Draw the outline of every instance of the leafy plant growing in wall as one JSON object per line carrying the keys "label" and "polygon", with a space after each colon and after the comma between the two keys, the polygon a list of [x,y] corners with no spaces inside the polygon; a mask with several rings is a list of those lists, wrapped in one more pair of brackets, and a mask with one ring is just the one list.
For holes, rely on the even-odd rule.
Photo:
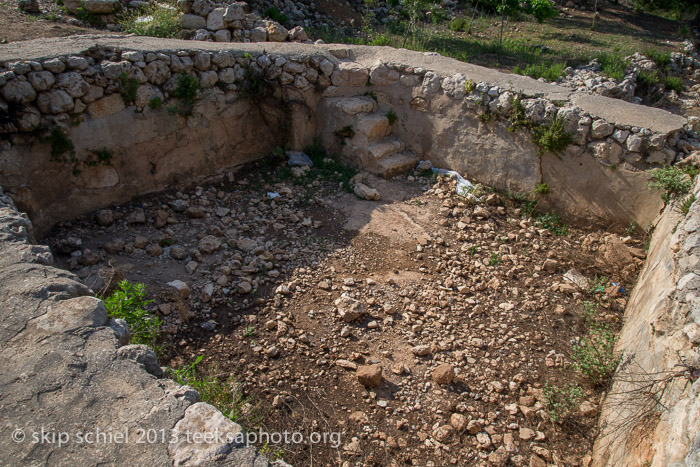
{"label": "leafy plant growing in wall", "polygon": [[533,139],[538,147],[538,154],[542,155],[547,152],[559,153],[565,150],[573,141],[571,134],[566,131],[563,119],[557,117],[548,125],[538,125],[531,128]]}
{"label": "leafy plant growing in wall", "polygon": [[137,96],[138,86],[139,88],[139,81],[132,77],[129,77],[125,71],[120,74],[121,94],[125,104],[129,104],[134,102]]}
{"label": "leafy plant growing in wall", "polygon": [[189,117],[192,113],[195,103],[201,89],[201,85],[197,77],[192,75],[180,74],[178,77],[178,81],[176,89],[172,92],[172,96],[178,99],[178,104],[168,108],[168,112],[171,114],[176,114],[185,117]]}
{"label": "leafy plant growing in wall", "polygon": [[661,168],[651,170],[651,179],[649,182],[649,186],[663,190],[661,197],[665,204],[669,204],[671,200],[688,194],[692,186],[694,173],[687,173],[677,166],[668,166]]}

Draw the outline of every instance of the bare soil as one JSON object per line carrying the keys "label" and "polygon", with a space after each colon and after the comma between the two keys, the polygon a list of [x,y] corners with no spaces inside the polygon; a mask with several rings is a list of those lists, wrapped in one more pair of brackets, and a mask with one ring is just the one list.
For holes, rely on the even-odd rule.
{"label": "bare soil", "polygon": [[[160,364],[179,367],[201,355],[200,374],[230,381],[247,400],[236,420],[249,430],[342,433],[340,443],[265,445],[267,455],[280,455],[292,465],[527,465],[535,457],[562,466],[588,465],[602,391],[572,367],[571,350],[589,328],[583,313],[585,300],[598,305],[595,321],[617,328],[644,257],[641,240],[569,227],[568,235],[556,236],[523,213],[519,204],[487,191],[478,205],[455,194],[452,181],[404,175],[388,181],[367,176],[367,182],[382,192],[382,201],[362,201],[329,181],[310,178],[274,179],[253,165],[212,184],[141,198],[111,209],[115,221],[107,226],[98,225],[92,215],[59,226],[43,241],[53,247],[59,264],[73,270],[97,291],[107,292],[119,277],[147,284],[154,312],[163,318]],[[571,382],[582,386],[587,404],[553,422],[547,413],[543,390],[546,384],[563,387]],[[335,301],[344,294],[361,302],[366,313],[349,323],[341,320]],[[380,364],[383,376],[379,387],[364,387],[358,380],[354,366]],[[578,288],[562,276],[573,269],[603,286],[593,293],[591,285]],[[192,294],[183,301],[166,283],[177,279],[188,283]],[[200,239],[209,235],[221,240],[222,246],[213,253],[202,253]],[[456,374],[449,384],[434,380],[439,365],[445,365]],[[59,253],[69,240],[77,236],[83,245],[71,255]],[[142,208],[146,222],[129,224],[125,221]],[[188,257],[177,261],[171,254],[180,245]],[[134,247],[137,236],[147,238],[147,246]],[[176,212],[176,200],[182,200],[189,210]],[[121,238],[121,251],[106,245]],[[211,299],[204,291],[207,284],[214,285]],[[268,192],[283,195],[271,200]]]}

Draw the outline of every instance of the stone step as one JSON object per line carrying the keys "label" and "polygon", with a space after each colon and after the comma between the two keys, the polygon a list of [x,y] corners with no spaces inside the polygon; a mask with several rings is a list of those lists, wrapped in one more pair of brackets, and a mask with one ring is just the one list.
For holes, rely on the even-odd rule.
{"label": "stone step", "polygon": [[378,163],[378,172],[385,178],[389,178],[400,173],[414,169],[418,162],[418,158],[413,153],[407,152],[395,153],[382,159]]}
{"label": "stone step", "polygon": [[357,123],[355,129],[356,135],[363,139],[368,143],[373,143],[389,135],[391,131],[388,118],[384,115],[376,113],[370,114],[361,114],[357,116]]}
{"label": "stone step", "polygon": [[395,153],[403,151],[405,147],[405,143],[399,139],[388,137],[369,145],[367,148],[368,154],[377,161],[381,161],[385,157]]}
{"label": "stone step", "polygon": [[365,96],[356,96],[352,97],[340,98],[334,101],[334,106],[343,112],[349,115],[356,115],[360,113],[371,113],[375,111],[377,107],[377,103],[371,97]]}

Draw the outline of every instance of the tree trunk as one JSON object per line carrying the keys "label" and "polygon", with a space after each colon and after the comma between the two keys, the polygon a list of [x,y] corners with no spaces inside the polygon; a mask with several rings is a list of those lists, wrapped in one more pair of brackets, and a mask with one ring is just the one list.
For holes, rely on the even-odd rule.
{"label": "tree trunk", "polygon": [[700,27],[700,9],[698,9],[698,11],[696,14],[696,15],[692,21],[690,22],[691,26],[693,26]]}

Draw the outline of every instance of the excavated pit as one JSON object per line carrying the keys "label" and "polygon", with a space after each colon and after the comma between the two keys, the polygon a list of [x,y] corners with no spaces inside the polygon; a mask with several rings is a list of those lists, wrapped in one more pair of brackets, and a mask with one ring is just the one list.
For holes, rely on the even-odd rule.
{"label": "excavated pit", "polygon": [[[602,390],[571,367],[571,345],[586,335],[592,318],[616,331],[644,258],[642,239],[569,227],[567,235],[556,235],[522,212],[522,205],[502,195],[486,193],[478,205],[454,193],[454,181],[419,176],[419,171],[386,180],[370,177],[368,183],[380,190],[382,201],[363,201],[312,171],[294,178],[284,162],[262,173],[255,163],[212,183],[144,197],[58,226],[41,241],[51,246],[59,266],[70,269],[95,291],[109,295],[120,278],[147,284],[152,312],[164,320],[158,354],[161,364],[180,369],[202,355],[199,375],[228,381],[242,395],[236,406],[236,421],[253,432],[302,432],[305,440],[314,432],[342,433],[340,445],[268,444],[264,453],[279,455],[292,465],[339,465],[346,461],[366,465],[471,465],[507,456],[514,465],[526,465],[533,454],[560,465],[584,465],[589,462]],[[583,387],[585,404],[556,424],[543,415],[545,385],[565,386],[573,382]],[[352,321],[341,319],[336,301],[345,293],[363,304],[366,312]],[[358,380],[357,366],[380,364],[383,378],[377,387],[365,388]],[[185,300],[167,283],[178,280],[187,283],[191,294]],[[587,284],[576,285],[563,277],[579,270]],[[595,302],[595,318],[587,315]]]}
{"label": "excavated pit", "polygon": [[[122,278],[147,285],[152,311],[164,321],[156,347],[161,365],[183,369],[201,357],[196,377],[220,382],[235,399],[224,412],[250,432],[302,432],[302,440],[326,432],[326,443],[253,442],[267,458],[281,457],[295,465],[621,465],[638,460],[660,466],[697,456],[698,434],[694,416],[700,328],[696,314],[698,207],[691,203],[685,221],[672,206],[664,208],[658,192],[648,187],[650,169],[681,159],[690,140],[682,117],[426,54],[382,48],[285,44],[227,44],[86,36],[66,39],[59,48],[51,39],[9,45],[0,52],[2,94],[9,109],[0,122],[0,199],[4,274],[0,290],[7,298],[1,332],[7,426],[142,428],[182,433],[186,428],[240,430],[197,400],[195,394],[162,377],[149,351],[125,346],[94,294],[108,295]],[[146,447],[131,443],[97,446],[4,443],[0,459],[30,463],[40,459],[187,465],[264,465],[265,459],[233,442],[196,443],[164,440]],[[639,396],[635,379],[616,381],[606,400],[603,383],[586,378],[573,366],[575,349],[594,329],[621,332],[615,351],[625,359],[620,374],[637,364],[649,378],[664,374],[663,391]],[[484,184],[479,203],[454,193],[454,181],[413,169],[422,158]],[[517,118],[542,131],[560,117],[573,140],[561,154],[543,150]],[[319,159],[311,170],[290,168],[275,146],[301,150],[316,140],[338,160]],[[546,405],[552,387],[569,388],[573,383],[583,390],[570,411]],[[362,182],[379,191],[381,200],[362,200],[346,190],[351,173],[344,164],[360,168]],[[187,100],[175,97],[183,76],[196,77],[202,88]],[[659,225],[648,252],[644,230]],[[520,118],[512,108],[517,97],[523,106]],[[53,250],[32,244],[35,234]],[[565,228],[552,212],[559,212],[570,224]],[[629,408],[641,400],[642,415]],[[125,93],[130,79],[136,94]]]}

